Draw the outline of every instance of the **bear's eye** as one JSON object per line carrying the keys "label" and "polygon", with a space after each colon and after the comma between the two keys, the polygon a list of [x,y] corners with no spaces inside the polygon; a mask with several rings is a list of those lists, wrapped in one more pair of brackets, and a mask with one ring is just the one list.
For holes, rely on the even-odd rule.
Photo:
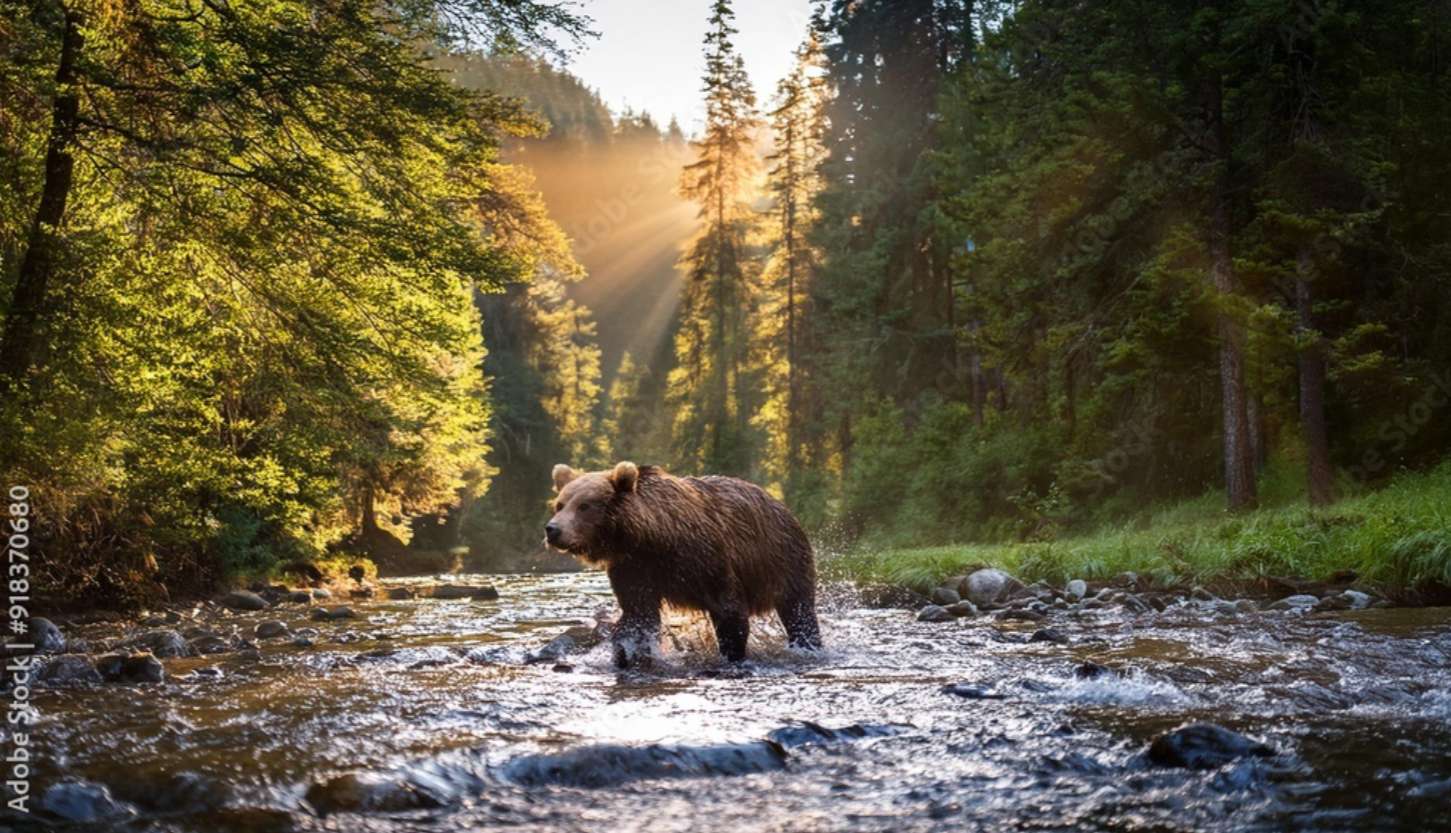
{"label": "bear's eye", "polygon": [[579,511],[586,511],[590,508],[590,504],[587,502],[581,502],[578,507]]}
{"label": "bear's eye", "polygon": [[564,506],[563,502],[556,502],[555,507],[555,511],[558,512],[563,510]]}

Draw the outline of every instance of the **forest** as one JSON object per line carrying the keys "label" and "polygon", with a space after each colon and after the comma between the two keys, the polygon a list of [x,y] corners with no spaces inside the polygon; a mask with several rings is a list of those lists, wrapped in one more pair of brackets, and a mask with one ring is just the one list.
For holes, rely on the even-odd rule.
{"label": "forest", "polygon": [[[1250,517],[1263,506],[1327,507],[1417,475],[1439,491],[1451,433],[1451,6],[1414,0],[1170,2],[1023,0],[837,0],[816,5],[786,78],[758,101],[728,0],[712,4],[701,62],[705,119],[698,132],[609,106],[567,67],[570,52],[592,36],[587,10],[549,0],[384,0],[378,1],[5,0],[0,21],[0,451],[6,484],[30,489],[42,552],[35,583],[53,600],[133,607],[314,561],[369,556],[382,567],[537,569],[553,463],[596,469],[623,459],[751,479],[784,499],[826,550],[1053,542],[1183,501],[1209,501],[1218,517]],[[1451,583],[1451,541],[1443,527],[1420,539],[1431,574]]]}

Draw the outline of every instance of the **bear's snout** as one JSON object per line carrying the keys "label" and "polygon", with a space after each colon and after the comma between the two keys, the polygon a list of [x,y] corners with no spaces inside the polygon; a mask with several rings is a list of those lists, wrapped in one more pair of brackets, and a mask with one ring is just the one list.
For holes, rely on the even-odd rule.
{"label": "bear's snout", "polygon": [[551,545],[558,546],[561,540],[562,532],[558,524],[551,521],[544,526],[546,541]]}

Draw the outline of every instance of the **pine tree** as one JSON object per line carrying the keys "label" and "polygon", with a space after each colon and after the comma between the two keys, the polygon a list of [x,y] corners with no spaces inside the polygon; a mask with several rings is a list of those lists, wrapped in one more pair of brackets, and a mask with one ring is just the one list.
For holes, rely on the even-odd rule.
{"label": "pine tree", "polygon": [[820,189],[818,169],[825,155],[823,145],[825,96],[823,57],[815,24],[798,50],[793,71],[779,82],[770,121],[776,150],[768,156],[767,187],[774,200],[771,211],[774,222],[770,270],[776,280],[766,288],[778,294],[784,282],[784,297],[780,303],[784,327],[779,339],[767,348],[768,364],[784,366],[784,379],[777,379],[769,411],[780,410],[780,418],[770,432],[773,454],[789,487],[795,480],[801,461],[803,408],[801,331],[809,310],[802,308],[810,293],[809,280],[819,258],[808,238],[816,217],[814,201]]}
{"label": "pine tree", "polygon": [[682,323],[677,339],[677,364],[669,387],[677,409],[676,443],[681,457],[693,465],[713,471],[744,473],[751,464],[748,433],[749,397],[741,372],[748,353],[744,308],[748,300],[749,234],[753,218],[749,203],[757,164],[754,132],[759,123],[755,108],[755,97],[741,59],[732,42],[734,13],[728,0],[714,2],[705,39],[706,69],[703,78],[707,117],[702,137],[693,143],[696,160],[686,166],[682,179],[682,193],[699,204],[700,233],[684,257],[687,279],[681,310]]}

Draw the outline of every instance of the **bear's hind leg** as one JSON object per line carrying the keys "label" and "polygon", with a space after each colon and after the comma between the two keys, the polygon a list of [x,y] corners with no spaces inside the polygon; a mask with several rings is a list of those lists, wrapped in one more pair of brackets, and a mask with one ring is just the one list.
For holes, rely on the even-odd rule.
{"label": "bear's hind leg", "polygon": [[788,636],[788,645],[793,648],[816,650],[822,648],[822,640],[818,621],[815,610],[814,590],[808,592],[802,596],[785,600],[776,609]]}
{"label": "bear's hind leg", "polygon": [[749,634],[749,618],[744,612],[730,611],[721,613],[711,612],[710,617],[716,633],[719,649],[722,657],[731,662],[744,661]]}

